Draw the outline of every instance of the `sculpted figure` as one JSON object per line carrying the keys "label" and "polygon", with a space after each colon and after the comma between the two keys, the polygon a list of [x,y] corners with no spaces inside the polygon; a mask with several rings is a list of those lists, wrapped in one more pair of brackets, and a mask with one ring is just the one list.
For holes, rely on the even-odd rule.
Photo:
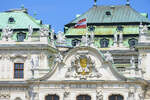
{"label": "sculpted figure", "polygon": [[45,27],[39,29],[41,30],[38,32],[40,32],[40,36],[45,37],[49,36],[49,29],[47,28],[43,28]]}
{"label": "sculpted figure", "polygon": [[133,68],[137,67],[135,65],[135,58],[132,56],[131,60],[130,58],[130,63]]}
{"label": "sculpted figure", "polygon": [[131,88],[129,89],[128,100],[135,100],[134,95],[134,88]]}
{"label": "sculpted figure", "polygon": [[148,29],[147,25],[142,25],[142,23],[140,23],[139,29],[139,33],[142,35],[146,33],[147,33]]}
{"label": "sculpted figure", "polygon": [[37,56],[33,56],[31,59],[31,64],[32,68],[36,68],[39,67],[39,57]]}
{"label": "sculpted figure", "polygon": [[13,34],[13,30],[9,27],[7,25],[7,27],[2,29],[2,34],[3,32],[2,37],[3,38],[7,39],[6,40],[11,38],[12,34]]}
{"label": "sculpted figure", "polygon": [[33,29],[31,25],[28,26],[28,32],[29,30],[28,36],[31,37],[33,32]]}
{"label": "sculpted figure", "polygon": [[56,55],[56,57],[55,61],[61,63],[63,61],[63,57],[60,52]]}
{"label": "sculpted figure", "polygon": [[104,55],[106,59],[106,61],[111,61],[113,64],[113,59],[112,55],[108,50]]}
{"label": "sculpted figure", "polygon": [[60,31],[59,31],[57,35],[57,43],[58,43],[62,44],[66,42],[64,33]]}

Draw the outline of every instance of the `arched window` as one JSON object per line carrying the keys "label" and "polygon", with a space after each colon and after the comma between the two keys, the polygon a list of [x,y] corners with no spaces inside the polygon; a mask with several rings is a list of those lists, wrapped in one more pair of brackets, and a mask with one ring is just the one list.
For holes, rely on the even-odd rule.
{"label": "arched window", "polygon": [[116,94],[112,94],[114,95],[109,96],[109,100],[124,100],[124,97],[122,95]]}
{"label": "arched window", "polygon": [[101,48],[107,48],[109,44],[109,39],[104,38],[100,40],[100,44]]}
{"label": "arched window", "polygon": [[137,45],[138,41],[137,39],[133,38],[131,40],[130,38],[128,42],[130,47],[131,48],[132,48]]}
{"label": "arched window", "polygon": [[73,40],[72,41],[72,46],[76,46],[77,44],[81,42],[81,40],[75,39]]}
{"label": "arched window", "polygon": [[78,97],[77,95],[77,100],[91,100],[91,96],[87,95],[79,95]]}
{"label": "arched window", "polygon": [[17,38],[18,42],[23,42],[26,37],[26,33],[21,32],[17,34]]}
{"label": "arched window", "polygon": [[59,100],[59,96],[55,95],[47,95],[45,98],[45,100]]}

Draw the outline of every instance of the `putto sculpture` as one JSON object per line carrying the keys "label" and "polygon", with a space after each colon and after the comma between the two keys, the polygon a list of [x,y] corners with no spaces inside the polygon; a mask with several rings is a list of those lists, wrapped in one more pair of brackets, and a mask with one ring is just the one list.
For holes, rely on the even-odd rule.
{"label": "putto sculpture", "polygon": [[6,26],[8,27],[2,29],[2,34],[3,32],[2,36],[2,40],[6,41],[10,41],[11,39],[12,34],[13,36],[13,31],[10,27]]}

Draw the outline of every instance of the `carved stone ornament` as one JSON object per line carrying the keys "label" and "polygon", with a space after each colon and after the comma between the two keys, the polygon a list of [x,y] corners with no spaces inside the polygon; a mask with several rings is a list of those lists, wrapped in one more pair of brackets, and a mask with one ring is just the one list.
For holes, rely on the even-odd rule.
{"label": "carved stone ornament", "polygon": [[102,88],[98,88],[96,92],[97,93],[96,96],[96,100],[103,100],[103,93]]}
{"label": "carved stone ornament", "polygon": [[100,74],[95,66],[95,61],[91,59],[91,57],[87,55],[83,54],[79,54],[77,55],[72,59],[71,64],[72,67],[68,68],[68,70],[66,74],[66,77],[70,78],[69,77],[84,79],[91,78],[97,77],[95,78],[100,78],[101,76],[101,74]]}
{"label": "carved stone ornament", "polygon": [[3,32],[2,37],[2,39],[5,40],[9,40],[13,34],[13,30],[9,27],[7,25],[7,27],[2,29],[2,34]]}
{"label": "carved stone ornament", "polygon": [[68,97],[69,93],[70,95],[69,87],[65,87],[64,90],[64,97]]}
{"label": "carved stone ornament", "polygon": [[40,36],[42,37],[46,37],[49,36],[49,29],[44,27],[39,29],[41,30],[38,32],[40,32]]}
{"label": "carved stone ornament", "polygon": [[28,27],[28,33],[29,31],[28,36],[31,37],[32,36],[33,30],[32,26],[30,24]]}
{"label": "carved stone ornament", "polygon": [[135,90],[132,86],[129,90],[128,96],[128,100],[135,100],[135,94],[134,96]]}
{"label": "carved stone ornament", "polygon": [[114,62],[113,59],[112,55],[108,50],[104,55],[106,61],[111,61],[113,63]]}
{"label": "carved stone ornament", "polygon": [[59,31],[57,35],[57,39],[56,42],[60,44],[62,44],[66,43],[66,42],[65,38],[66,40],[64,33],[60,31]]}

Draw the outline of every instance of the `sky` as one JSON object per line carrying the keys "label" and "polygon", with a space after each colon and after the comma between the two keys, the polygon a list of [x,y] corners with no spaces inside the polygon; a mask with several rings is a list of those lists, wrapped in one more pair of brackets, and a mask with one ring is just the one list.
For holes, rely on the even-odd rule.
{"label": "sky", "polygon": [[[37,19],[39,19],[43,21],[43,24],[48,24],[52,26],[52,30],[53,28],[57,34],[58,31],[63,31],[64,25],[68,23],[74,19],[75,18],[77,14],[81,14],[85,12],[94,5],[94,0],[1,0],[0,3],[1,4],[0,8],[0,12],[6,11],[10,9],[21,8],[21,6],[23,6],[28,9],[29,14]],[[145,12],[149,14],[150,16],[150,0],[130,0],[131,7],[138,11],[138,12],[145,13]],[[124,5],[126,4],[126,0],[97,0],[97,5]],[[150,20],[150,17],[149,18]]]}

